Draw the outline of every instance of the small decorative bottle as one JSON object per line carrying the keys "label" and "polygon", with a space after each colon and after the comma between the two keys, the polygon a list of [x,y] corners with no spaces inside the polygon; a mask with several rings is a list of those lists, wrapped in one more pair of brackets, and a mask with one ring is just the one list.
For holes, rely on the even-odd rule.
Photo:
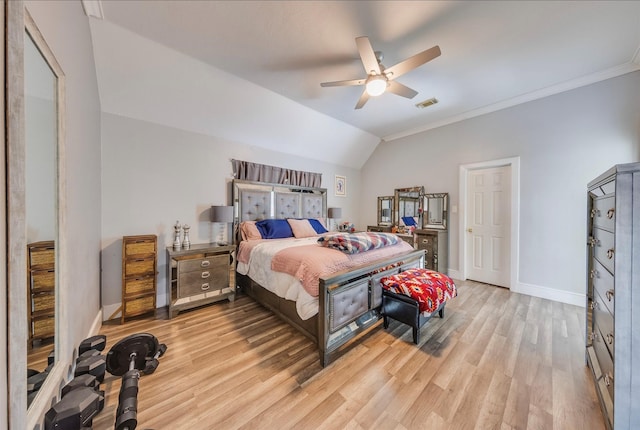
{"label": "small decorative bottle", "polygon": [[180,250],[181,246],[180,239],[180,233],[181,227],[178,220],[174,226],[174,234],[173,249],[176,251]]}
{"label": "small decorative bottle", "polygon": [[190,247],[189,231],[190,227],[188,224],[184,224],[182,228],[183,228],[184,234],[182,245],[183,248],[185,249],[189,249]]}

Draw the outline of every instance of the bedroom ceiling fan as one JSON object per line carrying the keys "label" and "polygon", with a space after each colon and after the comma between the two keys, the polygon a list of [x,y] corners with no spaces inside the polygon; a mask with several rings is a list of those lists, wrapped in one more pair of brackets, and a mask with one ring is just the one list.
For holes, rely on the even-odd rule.
{"label": "bedroom ceiling fan", "polygon": [[365,85],[365,89],[357,103],[354,109],[361,109],[368,100],[370,96],[378,96],[387,91],[410,99],[417,95],[416,91],[394,80],[395,79],[441,55],[440,49],[438,45],[417,54],[386,69],[381,63],[383,57],[382,53],[378,51],[374,51],[367,36],[356,37],[356,43],[364,68],[368,75],[366,78],[328,82],[324,82],[320,84],[323,87],[340,86],[354,86]]}

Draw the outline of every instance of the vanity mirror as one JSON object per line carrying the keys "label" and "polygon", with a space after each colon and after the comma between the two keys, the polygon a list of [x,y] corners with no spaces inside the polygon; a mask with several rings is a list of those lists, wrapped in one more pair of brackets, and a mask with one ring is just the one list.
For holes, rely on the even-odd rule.
{"label": "vanity mirror", "polygon": [[[8,320],[8,350],[12,359],[9,364],[9,420],[12,428],[29,428],[40,419],[51,398],[57,395],[57,384],[65,375],[64,363],[69,355],[65,343],[66,317],[60,310],[66,296],[61,287],[64,283],[65,244],[63,158],[64,134],[64,75],[51,50],[21,1],[7,3],[6,11],[7,63],[7,139],[7,224],[8,258],[7,265],[9,297]],[[47,367],[49,353],[54,361],[40,390],[27,396],[27,368],[41,373]]]}
{"label": "vanity mirror", "polygon": [[396,189],[394,197],[395,203],[396,222],[399,226],[404,225],[406,226],[411,224],[417,227],[422,226],[423,201],[424,187],[420,186]]}
{"label": "vanity mirror", "polygon": [[377,224],[380,226],[388,226],[394,223],[393,213],[394,214],[394,196],[378,196],[377,215]]}
{"label": "vanity mirror", "polygon": [[448,193],[433,193],[424,195],[424,213],[423,228],[428,229],[440,229],[447,230],[448,206]]}

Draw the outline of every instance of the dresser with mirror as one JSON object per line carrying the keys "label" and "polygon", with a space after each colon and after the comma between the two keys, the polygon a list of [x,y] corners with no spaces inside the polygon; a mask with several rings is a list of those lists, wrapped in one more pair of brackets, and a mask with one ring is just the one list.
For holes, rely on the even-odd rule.
{"label": "dresser with mirror", "polygon": [[414,231],[416,249],[425,249],[425,268],[441,272],[447,274],[448,268],[448,193],[432,193],[423,195],[423,219],[422,228]]}

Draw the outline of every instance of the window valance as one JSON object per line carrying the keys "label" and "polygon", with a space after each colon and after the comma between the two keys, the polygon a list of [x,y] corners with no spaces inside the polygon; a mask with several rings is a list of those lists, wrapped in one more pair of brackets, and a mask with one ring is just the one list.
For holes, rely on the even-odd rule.
{"label": "window valance", "polygon": [[307,172],[267,165],[231,159],[235,179],[270,183],[285,184],[308,187],[321,187],[322,173]]}

